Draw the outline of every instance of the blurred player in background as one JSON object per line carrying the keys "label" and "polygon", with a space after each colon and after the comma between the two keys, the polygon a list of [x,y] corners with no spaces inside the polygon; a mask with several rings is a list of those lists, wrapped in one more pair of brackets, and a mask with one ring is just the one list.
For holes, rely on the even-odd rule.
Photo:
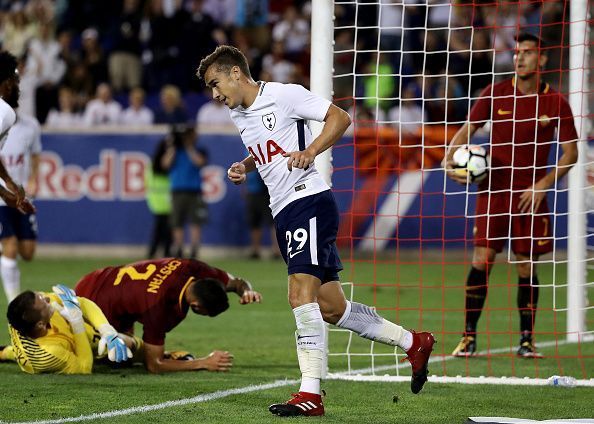
{"label": "blurred player in background", "polygon": [[[0,198],[0,241],[2,248],[2,255],[0,259],[0,273],[5,293],[9,302],[20,293],[20,271],[17,260],[19,254],[24,261],[30,261],[33,257],[36,249],[37,229],[36,215],[32,213],[22,213],[15,209],[6,205],[4,201]],[[8,173],[16,184],[26,187],[26,195],[32,198],[37,194],[37,179],[39,163],[39,155],[41,151],[41,133],[39,124],[35,118],[18,113],[16,122],[10,129],[4,146],[0,152],[0,158]]]}
{"label": "blurred player in background", "polygon": [[[15,110],[18,106],[18,102],[20,93],[19,88],[19,77],[16,58],[5,50],[0,53],[0,152],[6,140],[9,129],[13,126],[16,121],[16,114]],[[8,206],[16,208],[25,213],[32,213],[36,210],[26,197],[24,188],[20,185],[16,184],[8,173],[4,164],[0,161],[0,178],[5,184],[0,186],[0,197]]]}
{"label": "blurred player in background", "polygon": [[132,357],[132,350],[136,350],[143,342],[118,333],[108,322],[101,310],[90,300],[76,296],[72,290],[63,285],[53,286],[53,293],[26,291],[17,296],[8,306],[7,316],[11,341],[11,346],[0,349],[0,360],[9,360],[17,362],[23,372],[32,374],[49,373],[78,374],[91,374],[94,358],[107,354],[110,361],[121,362]]}
{"label": "blurred player in background", "polygon": [[163,252],[163,257],[169,257],[172,240],[172,233],[170,224],[171,204],[171,196],[169,176],[163,165],[163,158],[167,150],[168,139],[165,139],[160,141],[156,148],[152,158],[151,165],[146,168],[145,175],[146,198],[149,209],[153,215],[154,219],[154,225],[148,252],[148,258],[153,258],[157,252],[158,248],[162,246]]}
{"label": "blurred player in background", "polygon": [[167,148],[162,159],[162,165],[169,173],[172,200],[171,223],[173,234],[173,251],[175,257],[184,257],[184,232],[186,224],[189,223],[190,233],[190,258],[197,258],[201,237],[201,225],[206,222],[208,215],[207,206],[202,197],[202,185],[201,168],[207,164],[207,155],[205,151],[196,147],[196,132],[194,127],[180,124],[172,127],[172,131],[168,139]]}
{"label": "blurred player in background", "polygon": [[[77,284],[75,290],[77,295],[93,300],[102,310],[109,321],[118,332],[133,335],[135,321],[143,323],[144,360],[147,370],[154,373],[193,370],[226,371],[231,368],[233,356],[227,352],[215,351],[205,358],[194,359],[186,352],[165,353],[165,335],[178,325],[186,316],[189,309],[200,315],[216,316],[229,307],[227,292],[235,292],[240,298],[240,304],[249,304],[261,301],[261,295],[253,290],[249,282],[202,262],[190,259],[165,258],[160,260],[149,260],[122,266],[108,267],[93,272],[83,277]],[[181,362],[176,358],[189,358]]]}
{"label": "blurred player in background", "polygon": [[[258,171],[269,191],[280,250],[288,267],[288,296],[296,321],[296,338],[298,358],[302,376],[301,386],[298,393],[285,403],[271,405],[269,409],[273,414],[283,416],[315,416],[324,414],[320,383],[326,346],[324,321],[352,331],[368,339],[402,348],[407,354],[412,366],[411,391],[418,394],[427,379],[427,363],[435,341],[432,334],[411,332],[380,317],[374,309],[362,304],[346,300],[339,281],[338,272],[343,269],[335,243],[338,227],[338,209],[331,190],[315,169],[314,160],[317,155],[330,147],[340,138],[351,123],[349,115],[326,99],[316,96],[299,85],[268,82],[256,82],[252,79],[246,58],[237,48],[223,45],[202,60],[198,69],[198,75],[213,92],[213,97],[231,109],[231,116],[250,155],[241,162],[233,163],[228,171],[228,178],[236,184],[245,183],[248,172]],[[306,124],[306,120],[325,121],[322,132],[315,140]]]}
{"label": "blurred player in background", "polygon": [[[477,197],[472,266],[466,281],[465,330],[461,340],[452,353],[456,356],[472,356],[477,350],[477,325],[487,294],[488,278],[497,253],[501,252],[511,236],[511,248],[516,257],[518,277],[517,305],[520,313],[520,346],[516,354],[521,357],[539,357],[533,342],[533,331],[539,291],[536,264],[540,256],[553,250],[553,230],[546,198],[547,191],[570,170],[578,158],[577,135],[571,110],[565,98],[540,79],[540,71],[547,64],[547,51],[542,48],[540,37],[527,33],[517,36],[516,53],[514,57],[515,77],[486,87],[472,108],[468,120],[452,139],[444,163],[448,177],[466,186],[468,180],[451,172],[453,165],[452,159],[457,146],[467,144],[475,132],[487,122],[491,123],[490,175],[480,184]],[[552,171],[547,172],[549,151],[557,139],[563,152]]]}

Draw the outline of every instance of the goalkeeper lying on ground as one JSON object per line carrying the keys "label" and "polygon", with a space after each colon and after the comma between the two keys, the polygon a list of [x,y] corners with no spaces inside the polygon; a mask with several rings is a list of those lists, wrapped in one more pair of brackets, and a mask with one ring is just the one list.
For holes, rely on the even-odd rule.
{"label": "goalkeeper lying on ground", "polygon": [[98,306],[91,300],[76,296],[74,291],[63,285],[53,286],[53,293],[25,291],[18,296],[9,304],[7,314],[12,345],[0,350],[0,360],[15,360],[24,372],[33,374],[44,373],[88,374],[92,372],[94,357],[101,358],[106,352],[110,361],[121,362],[132,358],[132,351],[138,352],[142,347],[142,340],[117,333]]}

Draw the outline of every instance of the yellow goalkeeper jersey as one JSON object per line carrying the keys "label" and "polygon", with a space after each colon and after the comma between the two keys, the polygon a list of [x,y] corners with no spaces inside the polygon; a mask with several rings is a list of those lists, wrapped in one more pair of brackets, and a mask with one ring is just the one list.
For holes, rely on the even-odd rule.
{"label": "yellow goalkeeper jersey", "polygon": [[[34,339],[22,335],[15,329],[9,325],[9,331],[16,361],[23,371],[31,374],[48,373],[81,374],[91,374],[94,355],[97,351],[97,346],[100,336],[97,330],[100,325],[109,323],[97,305],[89,299],[78,297],[85,322],[85,333],[73,334],[69,323],[56,310],[50,320],[50,328],[45,336]],[[62,303],[58,296],[52,293],[44,293],[50,300]]]}

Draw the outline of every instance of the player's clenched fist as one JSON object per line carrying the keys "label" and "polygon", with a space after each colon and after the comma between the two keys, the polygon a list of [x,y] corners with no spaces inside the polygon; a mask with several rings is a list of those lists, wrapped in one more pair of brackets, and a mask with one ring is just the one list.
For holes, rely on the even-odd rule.
{"label": "player's clenched fist", "polygon": [[228,177],[230,181],[237,185],[245,182],[247,177],[245,165],[239,162],[235,162],[230,167],[227,172]]}

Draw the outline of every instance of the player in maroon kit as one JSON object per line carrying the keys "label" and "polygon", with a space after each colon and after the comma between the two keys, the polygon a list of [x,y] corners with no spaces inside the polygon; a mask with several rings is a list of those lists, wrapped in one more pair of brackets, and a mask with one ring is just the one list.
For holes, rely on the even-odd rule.
{"label": "player in maroon kit", "polygon": [[[466,281],[465,330],[462,339],[452,354],[456,356],[470,356],[476,353],[476,328],[487,293],[487,280],[497,253],[501,252],[508,239],[517,261],[518,283],[517,305],[520,313],[520,346],[516,354],[522,357],[538,357],[532,337],[538,298],[538,281],[535,262],[541,255],[553,251],[552,226],[546,199],[546,192],[571,169],[578,156],[577,135],[571,110],[565,98],[540,79],[540,71],[547,63],[547,52],[542,47],[541,39],[531,33],[518,34],[514,58],[515,72],[514,78],[490,85],[483,90],[470,112],[468,121],[454,136],[445,157],[447,176],[460,183],[467,184],[466,178],[455,175],[452,171],[452,158],[457,146],[467,144],[475,132],[487,122],[491,122],[490,159],[490,175],[480,184],[477,197],[472,266]],[[559,142],[563,153],[555,166],[547,164],[551,146]]]}
{"label": "player in maroon kit", "polygon": [[250,283],[197,260],[170,258],[142,261],[123,266],[107,267],[93,272],[83,277],[77,284],[75,290],[77,295],[93,300],[101,309],[112,326],[120,333],[132,334],[135,321],[143,323],[144,361],[148,370],[153,373],[190,370],[228,371],[232,365],[233,356],[229,352],[215,351],[203,358],[181,361],[167,355],[165,351],[165,335],[185,318],[189,309],[198,314],[214,317],[228,308],[227,292],[234,292],[240,295],[240,304],[249,304],[261,301],[261,295],[252,289]]}

